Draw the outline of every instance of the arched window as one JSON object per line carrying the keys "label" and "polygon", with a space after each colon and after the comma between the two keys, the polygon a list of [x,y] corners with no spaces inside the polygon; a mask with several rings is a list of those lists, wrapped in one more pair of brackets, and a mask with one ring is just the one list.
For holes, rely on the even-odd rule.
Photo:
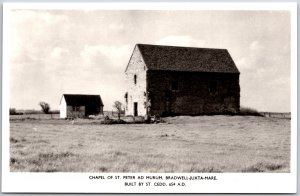
{"label": "arched window", "polygon": [[135,73],[134,78],[134,84],[138,83],[137,82],[137,75]]}

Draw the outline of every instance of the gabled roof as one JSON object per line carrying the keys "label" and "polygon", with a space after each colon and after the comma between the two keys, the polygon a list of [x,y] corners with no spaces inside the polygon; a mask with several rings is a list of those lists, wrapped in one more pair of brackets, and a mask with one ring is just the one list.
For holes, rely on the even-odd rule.
{"label": "gabled roof", "polygon": [[137,44],[136,46],[139,50],[148,69],[149,70],[174,71],[200,72],[208,72],[231,73],[239,73],[237,68],[227,49],[196,48],[192,47],[163,46],[159,45]]}
{"label": "gabled roof", "polygon": [[77,106],[92,105],[99,106],[103,106],[103,103],[101,98],[100,95],[91,95],[73,94],[63,94],[62,97],[64,97],[66,101],[67,105]]}

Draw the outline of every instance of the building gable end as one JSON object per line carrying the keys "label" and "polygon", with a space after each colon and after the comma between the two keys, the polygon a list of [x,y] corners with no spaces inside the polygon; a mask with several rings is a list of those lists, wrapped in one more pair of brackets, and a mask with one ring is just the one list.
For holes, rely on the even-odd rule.
{"label": "building gable end", "polygon": [[137,64],[143,64],[145,66],[145,70],[149,69],[148,68],[144,60],[143,56],[138,47],[138,45],[136,45],[133,51],[126,68],[125,73],[129,70],[130,70],[131,67]]}
{"label": "building gable end", "polygon": [[64,96],[63,94],[60,100],[60,104],[61,106],[63,99],[66,104],[66,102]]}

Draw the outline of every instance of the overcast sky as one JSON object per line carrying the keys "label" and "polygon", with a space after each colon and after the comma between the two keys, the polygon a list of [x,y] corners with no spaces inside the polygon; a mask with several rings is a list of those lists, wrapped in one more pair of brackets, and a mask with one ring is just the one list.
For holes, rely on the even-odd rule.
{"label": "overcast sky", "polygon": [[213,48],[227,48],[240,71],[241,101],[241,106],[251,107],[261,111],[290,112],[290,72],[291,68],[290,53],[290,13],[286,11],[149,11],[133,11],[39,10],[15,10],[10,12],[9,19],[9,28],[10,36],[9,43],[11,56],[9,60],[10,72],[10,106],[19,109],[40,109],[38,104],[41,100],[49,103],[52,109],[58,109],[62,93],[87,94],[100,94],[104,103],[104,110],[111,110],[114,100],[124,101],[125,86],[124,81],[124,72],[134,47],[136,43],[174,45]]}

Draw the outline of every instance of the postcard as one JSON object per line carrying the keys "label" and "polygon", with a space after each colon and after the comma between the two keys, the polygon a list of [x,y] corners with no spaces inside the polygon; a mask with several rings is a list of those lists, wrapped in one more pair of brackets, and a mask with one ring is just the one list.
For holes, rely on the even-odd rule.
{"label": "postcard", "polygon": [[4,3],[3,7],[2,140],[2,191],[8,193],[226,193],[295,193],[297,176],[297,55],[296,3],[203,3],[199,2],[139,3],[77,3]]}

